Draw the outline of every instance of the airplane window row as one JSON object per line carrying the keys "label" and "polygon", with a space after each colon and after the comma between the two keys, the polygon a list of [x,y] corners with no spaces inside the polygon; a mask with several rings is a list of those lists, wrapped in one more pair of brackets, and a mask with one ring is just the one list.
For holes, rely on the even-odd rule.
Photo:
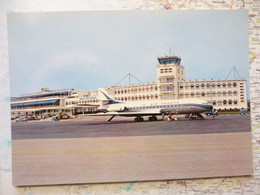
{"label": "airplane window row", "polygon": [[163,108],[177,107],[181,107],[183,105],[163,105],[165,106],[159,105],[161,106],[151,106],[137,107],[133,107],[129,108],[129,110],[133,110],[144,109],[148,109]]}

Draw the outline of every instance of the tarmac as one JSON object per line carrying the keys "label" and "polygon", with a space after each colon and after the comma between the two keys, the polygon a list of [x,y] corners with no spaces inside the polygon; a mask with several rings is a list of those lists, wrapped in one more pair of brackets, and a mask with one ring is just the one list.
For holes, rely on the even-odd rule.
{"label": "tarmac", "polygon": [[191,121],[183,119],[167,122],[163,121],[151,122],[132,122],[132,118],[116,118],[108,124],[104,118],[95,118],[83,116],[75,120],[59,121],[60,122],[43,121],[12,123],[13,177],[13,184],[17,186],[92,183],[166,180],[177,179],[237,176],[251,175],[253,173],[251,136],[249,115],[230,115],[226,116],[218,116],[214,121],[211,116],[203,120],[197,120]]}
{"label": "tarmac", "polygon": [[196,134],[243,132],[250,132],[251,128],[250,115],[225,115],[217,116],[215,121],[212,116],[208,116],[203,120],[190,120],[180,117],[175,121],[166,122],[161,120],[155,121],[134,122],[132,117],[128,118],[124,117],[115,117],[112,122],[107,122],[109,117],[105,117],[83,116],[83,115],[78,118],[71,120],[47,121],[12,122],[12,139],[41,139],[60,138],[105,137],[134,136],[164,135],[173,135]]}

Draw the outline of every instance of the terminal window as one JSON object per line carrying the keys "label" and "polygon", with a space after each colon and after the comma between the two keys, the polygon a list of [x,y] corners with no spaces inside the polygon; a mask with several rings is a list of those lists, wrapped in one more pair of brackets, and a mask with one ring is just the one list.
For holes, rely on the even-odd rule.
{"label": "terminal window", "polygon": [[167,78],[167,82],[172,82],[173,80],[173,78]]}

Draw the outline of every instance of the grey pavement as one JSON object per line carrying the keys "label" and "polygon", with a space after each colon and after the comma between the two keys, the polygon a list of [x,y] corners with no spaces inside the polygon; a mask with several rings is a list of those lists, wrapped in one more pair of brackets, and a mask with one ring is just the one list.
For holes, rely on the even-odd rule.
{"label": "grey pavement", "polygon": [[58,138],[68,138],[91,137],[109,137],[132,136],[164,135],[200,134],[238,132],[250,132],[251,130],[250,123],[250,115],[222,115],[215,118],[214,120],[211,116],[206,117],[205,120],[188,120],[180,117],[177,121],[171,121],[167,122],[162,120],[150,122],[151,121],[138,122],[134,122],[132,116],[131,118],[119,117],[115,117],[113,121],[107,122],[108,117],[79,116],[81,118],[70,120],[65,120],[56,122],[48,121],[12,122],[12,139],[35,139]]}
{"label": "grey pavement", "polygon": [[36,185],[118,182],[162,180],[174,179],[240,176],[250,175],[253,173],[251,136],[249,115],[227,115],[218,116],[214,121],[211,116],[203,120],[188,120],[181,118],[177,121],[133,122],[133,118],[125,118],[117,117],[111,122],[106,122],[107,117],[96,117],[82,116],[78,119],[55,122],[48,121],[12,122],[12,156],[13,184],[17,186]]}

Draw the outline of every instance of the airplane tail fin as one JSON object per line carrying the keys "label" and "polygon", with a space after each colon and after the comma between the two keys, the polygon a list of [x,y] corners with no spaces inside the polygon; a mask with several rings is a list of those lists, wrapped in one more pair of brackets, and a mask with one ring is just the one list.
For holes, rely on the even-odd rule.
{"label": "airplane tail fin", "polygon": [[104,88],[99,88],[98,91],[99,100],[103,102],[106,102],[106,104],[110,104],[121,103],[113,99],[109,96],[107,94]]}

